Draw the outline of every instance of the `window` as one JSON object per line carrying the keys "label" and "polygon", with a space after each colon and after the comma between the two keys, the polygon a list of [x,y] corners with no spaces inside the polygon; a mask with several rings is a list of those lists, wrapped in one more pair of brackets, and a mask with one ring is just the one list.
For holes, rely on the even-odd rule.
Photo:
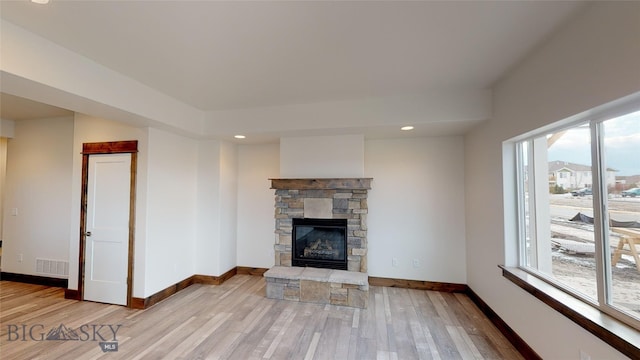
{"label": "window", "polygon": [[[519,267],[640,330],[640,258],[630,250],[634,246],[640,253],[640,189],[636,196],[634,188],[640,188],[640,106],[637,102],[631,106],[611,108],[597,116],[583,116],[549,130],[519,139],[516,144]],[[573,171],[576,176],[572,183],[556,183],[553,174],[558,164]],[[558,177],[564,178],[562,169]]]}

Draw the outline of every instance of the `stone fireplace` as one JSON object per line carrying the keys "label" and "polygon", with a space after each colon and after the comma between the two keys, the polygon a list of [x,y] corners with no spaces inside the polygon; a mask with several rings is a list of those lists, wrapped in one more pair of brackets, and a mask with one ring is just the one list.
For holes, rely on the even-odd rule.
{"label": "stone fireplace", "polygon": [[371,187],[371,178],[366,178],[348,179],[271,179],[272,183],[271,189],[275,189],[275,266],[292,266],[292,241],[293,219],[345,219],[347,223],[347,270],[367,273],[367,228],[366,223],[368,210],[367,197],[368,191]]}
{"label": "stone fireplace", "polygon": [[368,208],[367,199],[368,191],[371,187],[371,178],[318,178],[316,179],[271,179],[271,188],[275,190],[275,266],[264,274],[267,284],[267,297],[272,298],[350,306],[366,308],[368,301],[367,250],[367,220]]}

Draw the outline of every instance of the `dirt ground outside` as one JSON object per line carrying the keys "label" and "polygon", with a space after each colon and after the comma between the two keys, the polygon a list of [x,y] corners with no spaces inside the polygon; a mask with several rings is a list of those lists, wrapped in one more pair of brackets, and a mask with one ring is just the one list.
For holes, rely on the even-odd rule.
{"label": "dirt ground outside", "polygon": [[[552,217],[552,227],[568,230],[564,233],[552,231],[552,241],[554,245],[552,253],[552,268],[553,276],[565,284],[595,299],[597,298],[595,259],[594,253],[588,251],[583,253],[572,251],[553,241],[555,240],[560,242],[567,239],[581,241],[589,245],[589,240],[574,238],[564,235],[582,231],[593,233],[593,225],[574,223],[563,217]],[[613,288],[612,295],[614,305],[640,318],[640,272],[637,268],[633,257],[624,255],[612,269]],[[619,199],[610,199],[608,206],[612,216],[622,214],[630,216],[640,222],[640,199]],[[590,197],[577,198],[569,196],[551,196],[551,205],[574,209],[575,213],[580,212],[593,216],[589,212],[592,206]],[[617,245],[618,237],[614,234],[610,234],[611,246]]]}
{"label": "dirt ground outside", "polygon": [[[552,260],[553,276],[563,283],[572,287],[579,291],[596,299],[597,297],[595,264],[595,260],[593,256],[589,256],[573,254],[567,254],[561,251],[554,251]],[[617,266],[612,268],[613,288],[613,303],[618,306],[633,313],[636,317],[640,318],[640,273],[633,262],[623,258],[618,262]]]}

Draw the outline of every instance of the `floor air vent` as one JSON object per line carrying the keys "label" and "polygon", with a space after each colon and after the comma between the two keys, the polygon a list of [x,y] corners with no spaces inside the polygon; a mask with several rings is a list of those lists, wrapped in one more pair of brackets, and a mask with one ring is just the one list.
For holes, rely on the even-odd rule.
{"label": "floor air vent", "polygon": [[36,258],[36,272],[42,274],[67,277],[69,273],[69,265],[68,261],[56,260],[44,259]]}

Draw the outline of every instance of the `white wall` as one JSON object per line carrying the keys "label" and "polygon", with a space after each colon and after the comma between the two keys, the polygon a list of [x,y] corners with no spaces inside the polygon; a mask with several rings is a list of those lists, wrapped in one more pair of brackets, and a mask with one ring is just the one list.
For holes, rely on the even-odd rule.
{"label": "white wall", "polygon": [[0,137],[0,240],[2,240],[3,223],[4,205],[4,201],[6,189],[6,172],[7,150],[7,137]]}
{"label": "white wall", "polygon": [[580,349],[595,359],[624,358],[620,353],[502,277],[498,264],[514,264],[515,238],[512,233],[513,224],[504,222],[504,217],[514,218],[513,195],[513,168],[506,168],[504,174],[502,164],[512,163],[511,153],[507,151],[503,154],[503,142],[515,136],[630,94],[640,90],[640,2],[608,2],[591,4],[532,54],[494,89],[494,118],[465,136],[466,214],[468,285],[542,357],[550,359],[578,359]]}
{"label": "white wall", "polygon": [[[15,137],[9,140],[7,146],[7,166],[5,195],[3,239],[2,271],[14,273],[55,277],[55,276],[36,273],[35,259],[39,258],[68,261],[69,251],[72,170],[73,118],[54,118],[18,121],[15,125]],[[11,216],[12,209],[17,209],[17,216]]]}
{"label": "white wall", "polygon": [[10,138],[14,136],[15,130],[15,121],[11,120],[0,119],[0,137]]}
{"label": "white wall", "polygon": [[231,143],[225,142],[221,142],[220,157],[220,189],[221,223],[220,230],[221,234],[220,263],[221,274],[237,266],[237,206],[238,202],[237,198],[238,186],[238,165],[237,146]]}
{"label": "white wall", "polygon": [[218,276],[233,268],[237,265],[237,172],[237,146],[230,143],[213,140],[203,140],[198,143],[198,158],[197,241],[195,258],[196,268],[196,274]]}
{"label": "white wall", "polygon": [[149,129],[148,149],[147,212],[145,259],[145,296],[151,295],[169,286],[189,277],[195,273],[195,264],[193,260],[196,249],[196,222],[198,141],[156,129]]}
{"label": "white wall", "polygon": [[[438,137],[388,140],[367,140],[365,144],[365,175],[374,178],[368,200],[369,211],[368,218],[368,271],[370,276],[455,283],[466,283],[464,208],[464,146],[462,137]],[[398,267],[392,265],[392,258],[398,258]],[[413,266],[414,258],[419,262],[418,268]]]}
{"label": "white wall", "polygon": [[220,248],[220,211],[222,211],[220,204],[220,142],[216,140],[203,140],[198,143],[198,175],[197,220],[197,242],[195,258],[196,268],[196,274],[216,276],[221,274],[219,258]]}
{"label": "white wall", "polygon": [[11,120],[0,119],[0,240],[2,240],[2,235],[4,207],[4,195],[6,191],[5,176],[6,173],[7,139],[13,137],[15,132],[15,122]]}
{"label": "white wall", "polygon": [[364,135],[340,135],[338,136],[321,136],[280,138],[280,177],[285,178],[359,178],[364,176]]}
{"label": "white wall", "polygon": [[238,196],[237,257],[239,266],[269,268],[274,265],[274,244],[275,240],[274,199],[275,190],[271,189],[269,178],[279,178],[279,144],[268,144],[266,145],[241,145],[238,149]]}

